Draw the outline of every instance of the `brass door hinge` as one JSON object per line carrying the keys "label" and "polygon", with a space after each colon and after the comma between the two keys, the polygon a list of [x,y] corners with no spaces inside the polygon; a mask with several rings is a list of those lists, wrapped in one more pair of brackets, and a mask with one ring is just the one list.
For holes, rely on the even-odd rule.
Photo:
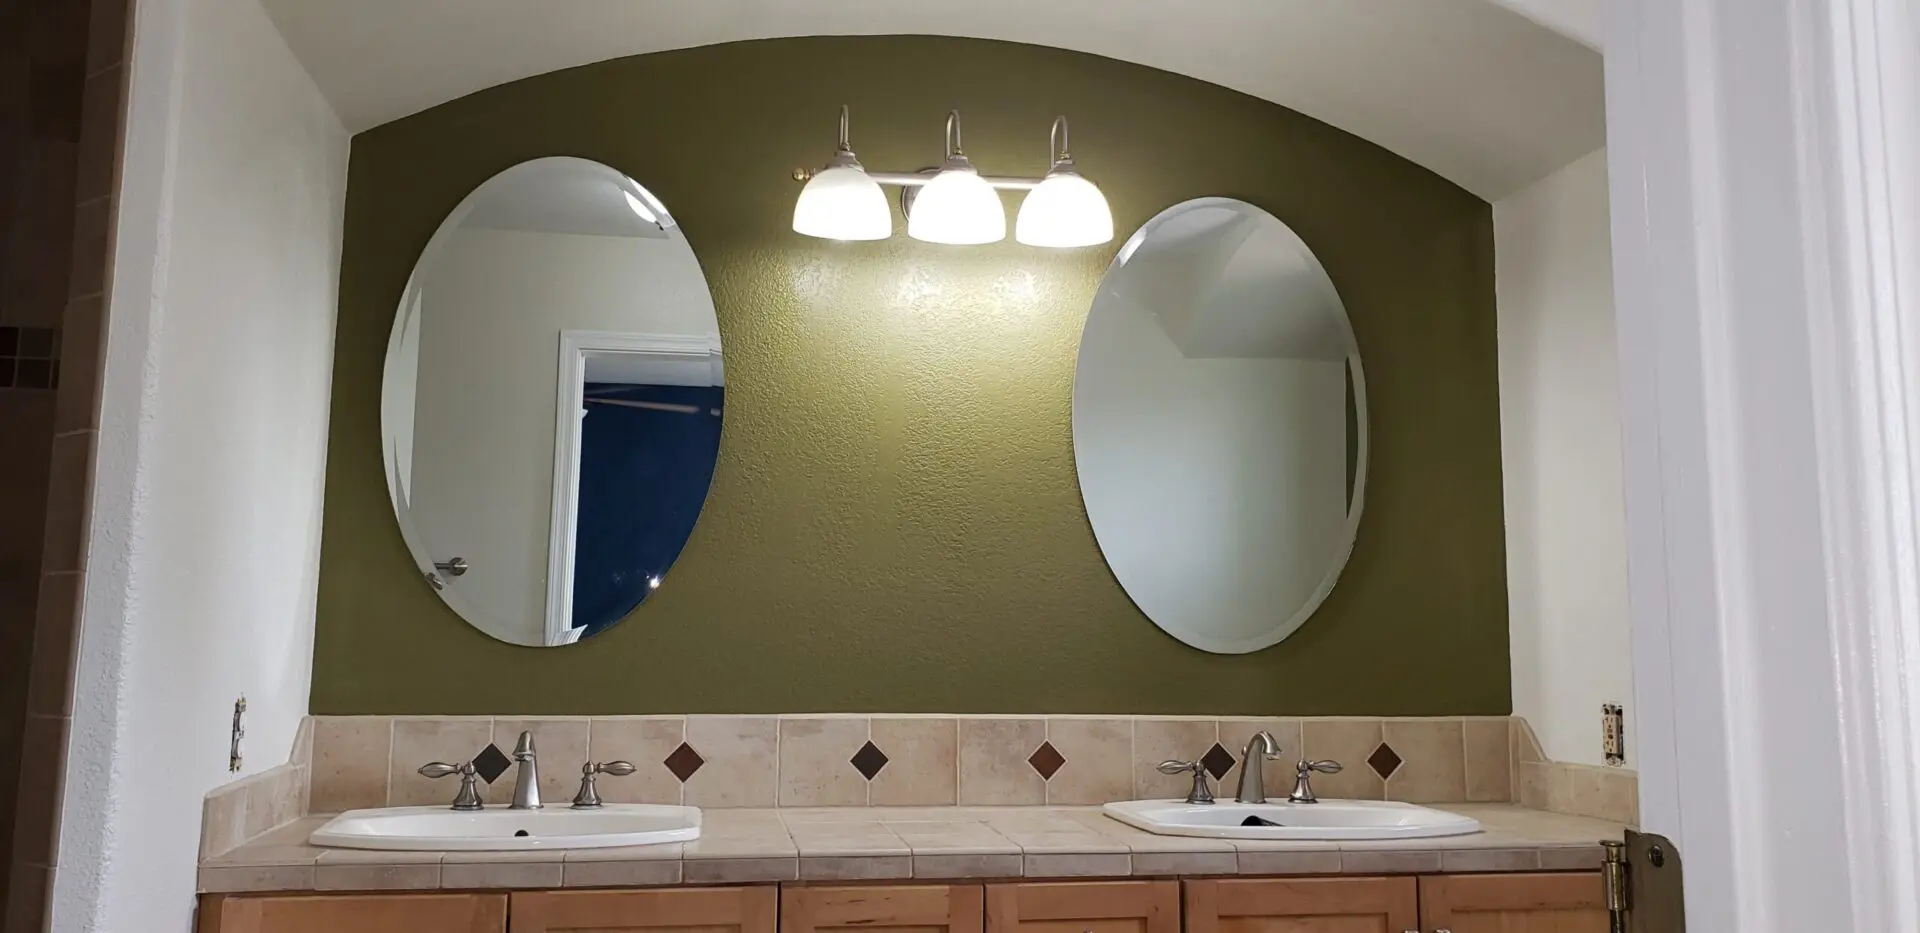
{"label": "brass door hinge", "polygon": [[1671,841],[1661,836],[1628,830],[1622,842],[1604,841],[1603,879],[1611,933],[1685,933],[1685,924],[1682,896],[1682,870],[1679,852]]}

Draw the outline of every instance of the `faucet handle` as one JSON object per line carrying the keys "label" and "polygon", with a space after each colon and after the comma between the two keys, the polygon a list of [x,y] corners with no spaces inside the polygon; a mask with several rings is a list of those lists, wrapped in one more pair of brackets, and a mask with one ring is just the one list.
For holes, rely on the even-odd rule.
{"label": "faucet handle", "polygon": [[1193,784],[1189,794],[1185,799],[1185,803],[1200,805],[1215,803],[1214,796],[1208,782],[1209,774],[1203,762],[1199,761],[1184,762],[1176,759],[1170,759],[1159,763],[1156,767],[1160,773],[1172,775],[1190,772],[1193,774]]}
{"label": "faucet handle", "polygon": [[435,761],[423,765],[417,769],[417,773],[431,779],[437,779],[455,775],[460,776],[460,787],[450,808],[460,811],[476,811],[484,808],[478,793],[478,776],[477,769],[471,761],[456,765]]}
{"label": "faucet handle", "polygon": [[596,778],[600,773],[616,776],[632,775],[637,769],[630,761],[618,760],[602,763],[586,762],[582,767],[581,784],[571,805],[572,809],[586,810],[602,808],[603,804],[597,790]]}
{"label": "faucet handle", "polygon": [[1312,761],[1301,761],[1298,766],[1302,774],[1309,772],[1315,772],[1331,774],[1340,773],[1344,767],[1337,761],[1327,759]]}

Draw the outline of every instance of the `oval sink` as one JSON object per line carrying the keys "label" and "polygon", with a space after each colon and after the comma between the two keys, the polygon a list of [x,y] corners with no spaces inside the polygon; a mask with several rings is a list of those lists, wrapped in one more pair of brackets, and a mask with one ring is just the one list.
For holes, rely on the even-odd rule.
{"label": "oval sink", "polygon": [[501,851],[616,847],[691,841],[700,837],[701,815],[698,808],[662,805],[609,804],[598,810],[572,810],[565,807],[536,810],[491,809],[463,812],[441,807],[407,807],[345,811],[309,836],[314,846],[387,850]]}
{"label": "oval sink", "polygon": [[1431,808],[1400,802],[1348,800],[1325,800],[1312,804],[1277,803],[1243,804],[1224,801],[1210,805],[1195,805],[1176,800],[1145,800],[1109,803],[1102,808],[1107,816],[1152,833],[1164,835],[1260,840],[1387,840],[1459,835],[1479,832],[1478,820]]}

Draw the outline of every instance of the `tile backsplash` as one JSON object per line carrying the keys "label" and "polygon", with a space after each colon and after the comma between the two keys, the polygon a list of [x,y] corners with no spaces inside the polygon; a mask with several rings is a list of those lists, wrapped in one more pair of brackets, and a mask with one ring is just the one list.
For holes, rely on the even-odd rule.
{"label": "tile backsplash", "polygon": [[[1267,795],[1283,797],[1291,790],[1295,759],[1335,759],[1345,770],[1314,778],[1321,796],[1441,803],[1516,799],[1515,731],[1508,717],[1376,718],[1226,718],[1073,716],[811,715],[755,716],[689,715],[622,717],[312,717],[311,812],[393,805],[432,805],[452,800],[453,784],[420,777],[415,769],[429,761],[466,762],[491,749],[510,753],[520,731],[532,731],[540,757],[542,795],[552,801],[571,799],[583,761],[627,760],[638,769],[632,776],[601,778],[599,792],[609,802],[689,804],[709,808],[747,807],[1092,805],[1118,799],[1184,796],[1190,778],[1158,773],[1164,759],[1200,760],[1230,797],[1242,749],[1255,731],[1270,730],[1280,742],[1281,756],[1264,770]],[[505,800],[514,778],[511,769],[481,791],[489,802]]]}

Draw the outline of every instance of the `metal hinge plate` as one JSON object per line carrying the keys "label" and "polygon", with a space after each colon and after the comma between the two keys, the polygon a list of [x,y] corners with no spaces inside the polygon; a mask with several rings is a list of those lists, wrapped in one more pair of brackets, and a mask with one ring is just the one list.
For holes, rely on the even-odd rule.
{"label": "metal hinge plate", "polygon": [[1628,830],[1623,843],[1604,843],[1607,849],[1604,875],[1611,930],[1615,933],[1685,933],[1682,890],[1682,866],[1679,851],[1671,841],[1662,836]]}

